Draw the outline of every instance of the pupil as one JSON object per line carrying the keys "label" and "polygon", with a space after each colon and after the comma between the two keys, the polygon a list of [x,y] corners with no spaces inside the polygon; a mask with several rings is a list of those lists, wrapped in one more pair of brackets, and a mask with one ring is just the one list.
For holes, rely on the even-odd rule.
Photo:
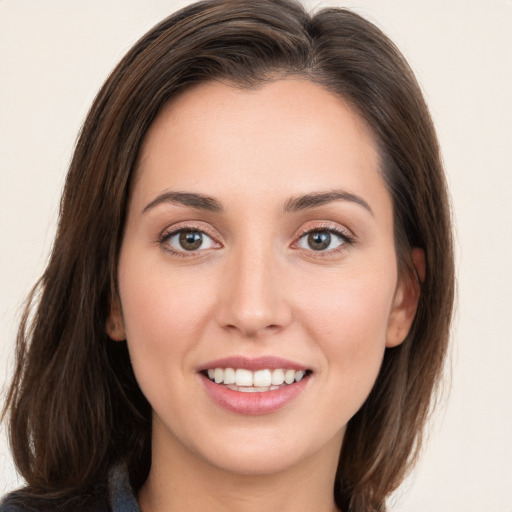
{"label": "pupil", "polygon": [[202,234],[198,232],[194,231],[185,231],[180,233],[179,240],[180,244],[182,248],[189,251],[197,249],[201,246],[202,242]]}
{"label": "pupil", "polygon": [[313,250],[321,250],[325,249],[330,245],[331,239],[331,234],[328,232],[314,232],[309,234],[308,238],[308,242],[310,246]]}

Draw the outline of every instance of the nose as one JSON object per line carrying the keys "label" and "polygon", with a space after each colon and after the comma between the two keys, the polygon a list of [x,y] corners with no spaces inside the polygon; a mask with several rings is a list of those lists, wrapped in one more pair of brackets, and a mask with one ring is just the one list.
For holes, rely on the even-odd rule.
{"label": "nose", "polygon": [[257,338],[281,331],[291,322],[292,314],[289,299],[286,295],[285,274],[279,266],[277,259],[271,250],[259,250],[255,251],[253,247],[241,248],[234,252],[226,265],[228,269],[223,277],[217,312],[217,321],[222,328],[237,333],[246,338]]}

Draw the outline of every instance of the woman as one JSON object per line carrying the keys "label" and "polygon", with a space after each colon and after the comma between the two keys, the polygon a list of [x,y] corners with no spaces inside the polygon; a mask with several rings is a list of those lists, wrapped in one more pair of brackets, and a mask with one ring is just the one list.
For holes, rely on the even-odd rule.
{"label": "woman", "polygon": [[447,193],[435,133],[418,85],[400,53],[376,27],[348,10],[328,9],[311,16],[293,1],[209,1],[191,5],[156,26],[129,51],[101,89],[86,120],[70,168],[62,200],[60,221],[51,259],[37,289],[39,305],[31,322],[27,311],[18,339],[17,366],[6,404],[14,459],[28,486],[7,498],[0,510],[175,510],[230,509],[380,511],[415,459],[446,351],[453,298],[453,261]]}

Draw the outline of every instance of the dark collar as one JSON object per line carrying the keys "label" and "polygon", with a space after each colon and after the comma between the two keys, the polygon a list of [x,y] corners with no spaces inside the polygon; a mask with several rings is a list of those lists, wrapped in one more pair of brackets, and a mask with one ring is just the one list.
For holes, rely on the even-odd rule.
{"label": "dark collar", "polygon": [[108,484],[108,490],[111,512],[140,512],[139,507],[132,488],[129,481],[128,472],[125,465],[117,465],[112,468],[109,473]]}

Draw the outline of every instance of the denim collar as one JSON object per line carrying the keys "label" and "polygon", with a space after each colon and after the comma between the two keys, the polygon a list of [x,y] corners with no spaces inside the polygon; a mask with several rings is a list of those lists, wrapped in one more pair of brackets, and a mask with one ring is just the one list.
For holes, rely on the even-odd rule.
{"label": "denim collar", "polygon": [[111,512],[140,512],[138,504],[130,484],[126,466],[124,464],[115,466],[109,471],[108,486],[108,490]]}

